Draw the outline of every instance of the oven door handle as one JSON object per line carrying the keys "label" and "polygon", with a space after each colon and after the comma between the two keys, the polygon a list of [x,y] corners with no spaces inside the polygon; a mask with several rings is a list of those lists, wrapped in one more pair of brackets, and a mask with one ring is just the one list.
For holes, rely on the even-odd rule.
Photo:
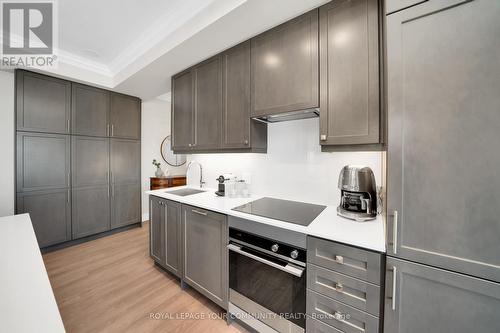
{"label": "oven door handle", "polygon": [[300,278],[304,272],[304,268],[297,267],[289,264],[285,265],[287,266],[282,266],[271,261],[265,259],[253,254],[243,251],[241,246],[238,246],[234,244],[229,244],[227,247],[229,250],[250,258],[270,266]]}

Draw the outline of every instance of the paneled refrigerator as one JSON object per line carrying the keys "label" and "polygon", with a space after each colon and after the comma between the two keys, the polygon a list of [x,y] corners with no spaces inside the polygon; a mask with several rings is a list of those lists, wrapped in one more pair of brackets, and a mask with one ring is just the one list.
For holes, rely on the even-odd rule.
{"label": "paneled refrigerator", "polygon": [[386,43],[388,120],[387,203],[387,253],[384,326],[385,333],[470,332],[500,332],[500,1],[492,0],[461,1],[457,0],[386,0]]}

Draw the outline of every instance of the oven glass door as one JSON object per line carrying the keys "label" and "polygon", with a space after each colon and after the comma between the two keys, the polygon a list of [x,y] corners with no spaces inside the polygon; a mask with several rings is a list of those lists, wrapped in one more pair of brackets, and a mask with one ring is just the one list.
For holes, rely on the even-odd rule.
{"label": "oven glass door", "polygon": [[246,297],[277,314],[286,316],[284,317],[299,326],[305,329],[306,293],[306,273],[305,269],[297,266],[292,267],[285,261],[269,255],[242,246],[231,244],[229,247],[229,287]]}

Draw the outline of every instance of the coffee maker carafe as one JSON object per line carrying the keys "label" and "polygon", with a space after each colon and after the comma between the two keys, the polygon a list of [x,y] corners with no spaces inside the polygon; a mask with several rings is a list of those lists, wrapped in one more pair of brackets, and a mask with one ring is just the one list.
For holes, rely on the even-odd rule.
{"label": "coffee maker carafe", "polygon": [[368,166],[347,165],[342,170],[339,176],[338,186],[341,191],[341,197],[340,204],[337,209],[337,215],[357,221],[366,221],[375,219],[377,214],[377,195],[375,179],[373,172]]}

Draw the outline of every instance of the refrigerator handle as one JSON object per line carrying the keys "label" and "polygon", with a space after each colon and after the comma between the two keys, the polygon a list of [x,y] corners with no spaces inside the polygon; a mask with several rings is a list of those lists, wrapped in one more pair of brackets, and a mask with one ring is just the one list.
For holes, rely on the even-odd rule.
{"label": "refrigerator handle", "polygon": [[392,302],[391,307],[394,312],[396,309],[396,289],[397,269],[394,265],[392,268],[393,277],[392,275]]}
{"label": "refrigerator handle", "polygon": [[396,209],[393,214],[393,253],[396,254],[397,254],[397,246],[398,238],[397,240],[398,234],[397,236],[398,227],[397,229],[398,219],[398,212]]}

